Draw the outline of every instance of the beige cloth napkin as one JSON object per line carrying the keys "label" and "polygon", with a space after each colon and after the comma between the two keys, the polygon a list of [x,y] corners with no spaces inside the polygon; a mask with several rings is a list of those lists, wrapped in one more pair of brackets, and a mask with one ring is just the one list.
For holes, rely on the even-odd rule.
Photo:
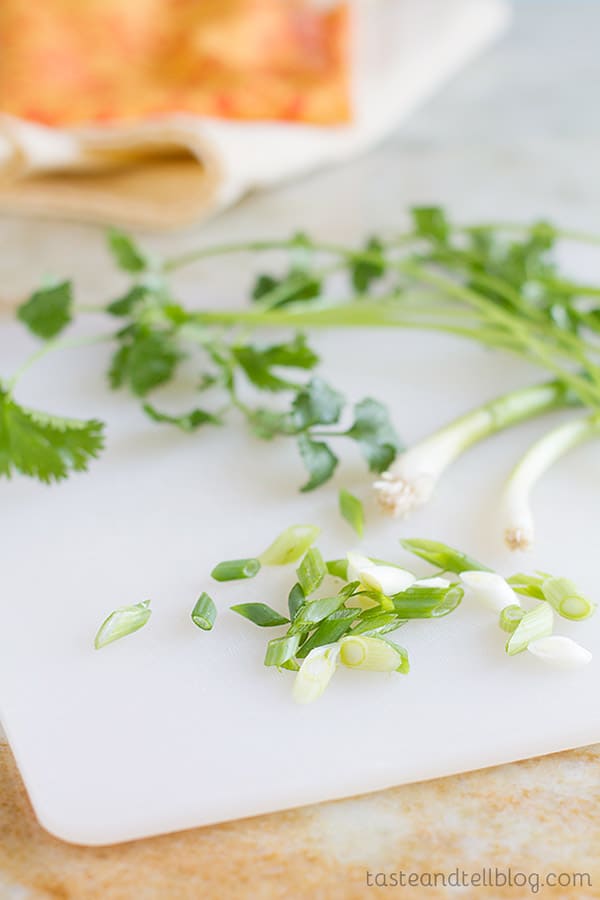
{"label": "beige cloth napkin", "polygon": [[263,122],[238,122],[179,114],[134,124],[55,129],[0,114],[0,211],[101,222],[153,229],[170,229],[197,221],[228,205],[249,190],[271,184],[363,151],[382,138],[448,77],[502,31],[509,18],[504,0],[353,0],[353,122],[347,125],[333,127]]}

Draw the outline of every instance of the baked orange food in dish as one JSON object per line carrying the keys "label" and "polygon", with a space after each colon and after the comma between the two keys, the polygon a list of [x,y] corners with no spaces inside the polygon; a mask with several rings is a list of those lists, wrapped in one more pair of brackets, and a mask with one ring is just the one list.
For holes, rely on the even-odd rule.
{"label": "baked orange food in dish", "polygon": [[349,17],[345,2],[323,11],[303,0],[126,0],[45,0],[37,5],[28,0],[0,0],[0,111],[52,126],[131,121],[173,113],[186,113],[230,119],[292,121],[327,125],[344,122],[350,118],[348,37]]}

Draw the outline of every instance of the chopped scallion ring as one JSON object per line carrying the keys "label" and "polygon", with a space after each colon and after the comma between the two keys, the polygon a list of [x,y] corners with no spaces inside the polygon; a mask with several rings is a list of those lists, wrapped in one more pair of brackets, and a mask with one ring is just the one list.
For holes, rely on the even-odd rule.
{"label": "chopped scallion ring", "polygon": [[216,607],[209,595],[203,592],[198,599],[191,613],[193,623],[203,630],[207,631],[212,629],[217,615]]}
{"label": "chopped scallion ring", "polygon": [[261,565],[260,560],[255,558],[245,558],[225,561],[218,563],[213,569],[211,573],[212,578],[221,582],[253,578],[260,571]]}
{"label": "chopped scallion ring", "polygon": [[150,599],[137,604],[118,608],[109,615],[104,621],[97,632],[94,643],[95,648],[99,649],[114,641],[118,640],[142,628],[151,617]]}

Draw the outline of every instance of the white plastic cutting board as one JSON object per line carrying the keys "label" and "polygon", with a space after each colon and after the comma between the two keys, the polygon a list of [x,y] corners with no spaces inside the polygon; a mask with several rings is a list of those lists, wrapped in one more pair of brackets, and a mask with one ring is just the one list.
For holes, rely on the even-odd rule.
{"label": "white plastic cutting board", "polygon": [[[358,543],[337,514],[337,489],[343,485],[367,498],[369,479],[350,446],[333,485],[304,496],[295,490],[305,476],[291,442],[260,443],[249,437],[241,423],[188,436],[148,422],[129,397],[103,390],[104,349],[65,352],[31,371],[18,390],[21,401],[71,415],[96,415],[108,420],[108,450],[89,472],[51,489],[23,479],[0,483],[0,514],[3,521],[0,650],[0,698],[3,722],[39,819],[48,830],[69,841],[90,844],[110,843],[325,800],[553,751],[600,740],[597,696],[600,659],[600,617],[579,625],[560,622],[560,629],[596,652],[591,667],[571,674],[553,670],[525,654],[509,659],[492,616],[466,603],[447,619],[407,625],[397,637],[411,652],[410,676],[339,671],[322,700],[309,707],[297,707],[291,699],[292,676],[262,667],[267,632],[227,611],[236,602],[260,599],[284,610],[291,570],[268,570],[249,583],[211,584],[209,570],[219,559],[258,554],[282,528],[294,522],[318,522],[324,530],[320,546],[326,556],[338,556]],[[494,509],[501,482],[517,456],[544,426],[539,421],[492,440],[464,457],[446,477],[429,507],[407,522],[383,520],[369,501],[369,530],[363,548],[377,556],[404,559],[396,543],[399,536],[428,536],[448,541],[509,572],[536,566],[573,577],[598,600],[598,447],[581,448],[548,476],[535,497],[540,539],[534,555],[516,559],[502,550]],[[372,332],[369,336],[345,333],[321,335],[318,342],[326,362],[322,372],[354,399],[370,394],[390,403],[400,433],[409,442],[473,404],[539,376],[519,361],[440,336]],[[152,597],[153,617],[143,630],[96,653],[91,645],[98,625],[112,608]],[[188,614],[200,590],[211,591],[221,611],[214,631],[206,634],[193,627]],[[3,369],[9,372],[33,344],[17,325],[0,326]]]}

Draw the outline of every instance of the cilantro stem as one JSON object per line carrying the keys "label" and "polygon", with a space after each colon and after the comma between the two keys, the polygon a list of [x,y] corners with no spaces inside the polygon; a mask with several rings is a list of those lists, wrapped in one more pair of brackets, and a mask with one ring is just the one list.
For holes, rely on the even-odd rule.
{"label": "cilantro stem", "polygon": [[[506,222],[486,222],[481,224],[464,226],[458,227],[457,230],[466,234],[470,234],[478,232],[489,232],[500,231],[513,232],[522,234],[527,232],[531,226],[525,224]],[[551,228],[554,235],[560,239],[568,241],[598,245],[600,244],[600,235],[597,235],[575,229],[569,229],[557,228],[552,224]]]}
{"label": "cilantro stem", "polygon": [[585,379],[557,364],[542,342],[534,334],[531,328],[526,328],[521,321],[496,305],[486,297],[449,279],[431,272],[425,268],[411,263],[401,265],[404,272],[460,299],[479,310],[486,317],[506,327],[514,340],[514,348],[518,352],[524,352],[544,367],[558,375],[572,386],[584,402],[593,407],[600,407],[600,393]]}
{"label": "cilantro stem", "polygon": [[[169,259],[163,263],[163,272],[167,273],[205,259],[226,255],[244,253],[265,252],[281,250],[297,250],[302,246],[296,237],[288,239],[276,239],[223,244],[199,248]],[[310,250],[337,255],[349,260],[359,259],[374,260],[375,254],[353,250],[343,246],[331,243],[311,241],[306,248]]]}
{"label": "cilantro stem", "polygon": [[[230,243],[199,248],[169,259],[163,262],[162,271],[166,273],[171,272],[204,259],[232,254],[275,251],[280,250],[296,250],[303,246],[295,237],[288,239],[277,239]],[[353,249],[335,243],[316,241],[311,241],[305,246],[308,250],[337,256],[349,262],[356,261],[382,265],[381,255],[368,250]],[[387,246],[392,248],[409,243],[417,238],[416,233],[410,232],[399,236]]]}
{"label": "cilantro stem", "polygon": [[389,297],[371,301],[351,301],[345,304],[314,305],[309,308],[297,307],[285,311],[277,310],[202,311],[190,314],[193,319],[204,324],[252,324],[256,326],[323,327],[379,327],[383,326],[440,331],[461,336],[520,354],[527,353],[539,363],[569,384],[585,403],[594,407],[600,406],[600,391],[582,377],[555,362],[550,351],[512,316],[494,308],[492,302],[452,281],[413,266],[409,270],[417,277],[423,277],[439,288],[479,308],[505,328],[475,325],[471,328],[455,325],[449,322],[418,318],[403,318],[398,312],[400,304],[391,302]]}
{"label": "cilantro stem", "polygon": [[93,335],[82,338],[71,338],[50,340],[46,342],[25,360],[16,370],[10,378],[6,381],[5,385],[9,393],[13,391],[17,383],[26,372],[36,363],[52,352],[93,345],[114,340],[112,334],[104,334],[100,335]]}

